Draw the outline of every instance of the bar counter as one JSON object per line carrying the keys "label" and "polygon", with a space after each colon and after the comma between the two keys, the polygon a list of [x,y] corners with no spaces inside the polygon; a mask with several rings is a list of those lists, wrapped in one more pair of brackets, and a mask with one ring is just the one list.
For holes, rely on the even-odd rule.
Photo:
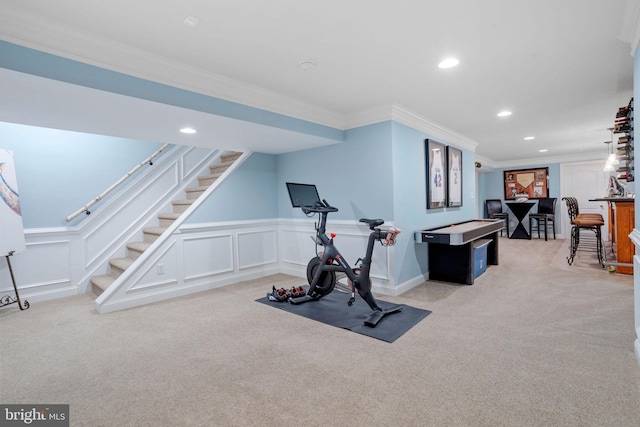
{"label": "bar counter", "polygon": [[633,274],[633,259],[636,248],[629,237],[635,226],[635,199],[627,197],[604,197],[600,198],[590,199],[590,201],[606,201],[608,204],[608,233],[615,256],[616,272],[623,274]]}

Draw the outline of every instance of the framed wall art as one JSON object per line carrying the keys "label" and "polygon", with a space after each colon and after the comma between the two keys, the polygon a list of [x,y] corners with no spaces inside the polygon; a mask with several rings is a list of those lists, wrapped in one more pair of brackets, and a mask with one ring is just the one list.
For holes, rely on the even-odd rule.
{"label": "framed wall art", "polygon": [[549,186],[549,181],[548,166],[541,168],[537,168],[513,170],[504,170],[504,192],[505,200],[513,200],[524,197],[531,199],[548,198]]}
{"label": "framed wall art", "polygon": [[446,150],[447,154],[447,207],[458,207],[462,206],[462,151],[453,147],[447,146]]}
{"label": "framed wall art", "polygon": [[446,207],[446,198],[447,180],[445,167],[446,163],[446,152],[445,145],[429,139],[425,139],[425,152],[427,168],[426,178],[427,182],[427,209],[442,208]]}

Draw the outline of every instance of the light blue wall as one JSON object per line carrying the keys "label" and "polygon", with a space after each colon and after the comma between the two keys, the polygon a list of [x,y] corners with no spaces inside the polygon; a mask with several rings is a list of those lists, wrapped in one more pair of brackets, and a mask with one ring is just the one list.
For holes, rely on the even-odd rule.
{"label": "light blue wall", "polygon": [[87,204],[162,146],[155,143],[34,127],[0,122],[0,148],[9,149],[14,153],[24,228],[42,228],[68,225],[65,218]]}
{"label": "light blue wall", "polygon": [[222,221],[233,221],[278,218],[277,156],[267,154],[253,153],[198,209],[186,222],[191,223],[202,223]]}
{"label": "light blue wall", "polygon": [[[393,164],[394,224],[403,230],[395,249],[396,281],[402,283],[428,272],[428,245],[414,242],[414,232],[422,230],[474,219],[475,208],[473,196],[475,185],[473,153],[463,149],[462,161],[463,177],[463,206],[455,208],[426,209],[426,158],[424,140],[431,136],[394,121],[392,129],[393,139]],[[443,140],[437,141],[461,149]]]}
{"label": "light blue wall", "polygon": [[387,221],[393,221],[393,189],[391,137],[391,122],[384,122],[345,131],[345,142],[324,147],[278,155],[278,182],[277,187],[279,208],[278,212],[282,218],[306,218],[299,208],[292,208],[286,188],[286,181],[316,185],[320,196],[339,209],[337,213],[331,215],[328,220],[357,220],[364,217],[385,219]]}

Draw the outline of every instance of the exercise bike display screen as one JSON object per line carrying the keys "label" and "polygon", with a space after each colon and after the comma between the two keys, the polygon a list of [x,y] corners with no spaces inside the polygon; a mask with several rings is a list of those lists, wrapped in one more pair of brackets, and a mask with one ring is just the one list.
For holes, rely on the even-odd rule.
{"label": "exercise bike display screen", "polygon": [[312,184],[286,183],[293,208],[305,206],[308,207],[313,207],[320,203],[319,195],[316,186]]}

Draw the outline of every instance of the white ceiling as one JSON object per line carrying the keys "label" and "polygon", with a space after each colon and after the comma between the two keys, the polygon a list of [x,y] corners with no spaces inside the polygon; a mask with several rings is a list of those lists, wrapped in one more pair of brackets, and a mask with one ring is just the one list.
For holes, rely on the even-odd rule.
{"label": "white ceiling", "polygon": [[[377,111],[395,105],[478,143],[476,154],[497,163],[585,154],[606,156],[606,145],[617,108],[628,103],[633,89],[633,59],[631,52],[638,40],[638,0],[364,0],[236,0],[232,1],[170,0],[0,0],[0,39],[132,75],[342,129],[365,123]],[[299,143],[281,141],[302,136],[293,134],[286,137],[277,135],[257,148],[245,143],[241,148],[265,152],[280,152],[332,142],[317,138]],[[437,67],[439,60],[452,55],[460,59],[460,66],[445,71]],[[134,126],[136,139],[157,139],[153,131]],[[306,72],[297,66],[301,60],[314,60],[316,67]],[[200,19],[194,29],[183,24],[188,15]],[[509,118],[499,118],[495,115],[504,108],[514,112]],[[107,115],[103,124],[96,121],[94,127],[114,128]],[[145,105],[132,104],[138,113]],[[523,141],[532,134],[536,140]],[[176,114],[196,113],[177,110]],[[125,133],[130,126],[118,127]],[[60,106],[58,116],[65,115]]]}

